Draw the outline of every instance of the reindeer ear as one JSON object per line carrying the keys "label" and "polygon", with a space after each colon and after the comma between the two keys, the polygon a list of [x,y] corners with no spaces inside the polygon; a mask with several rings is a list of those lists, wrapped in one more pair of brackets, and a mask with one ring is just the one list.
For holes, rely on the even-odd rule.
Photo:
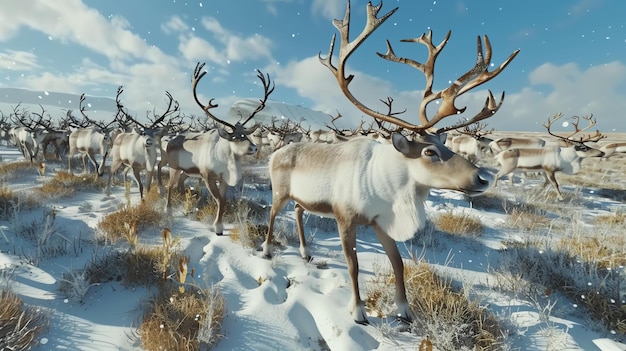
{"label": "reindeer ear", "polygon": [[410,151],[410,147],[408,139],[403,135],[400,133],[395,133],[395,132],[391,134],[392,143],[395,149],[401,153],[407,155]]}
{"label": "reindeer ear", "polygon": [[218,133],[220,137],[227,140],[231,140],[231,133],[230,133],[223,128],[217,128]]}

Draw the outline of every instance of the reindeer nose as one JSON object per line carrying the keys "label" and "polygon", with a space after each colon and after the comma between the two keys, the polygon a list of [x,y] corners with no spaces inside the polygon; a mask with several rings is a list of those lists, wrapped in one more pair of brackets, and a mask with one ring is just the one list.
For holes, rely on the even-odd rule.
{"label": "reindeer nose", "polygon": [[250,145],[248,149],[248,154],[253,154],[257,152],[257,146],[255,144],[251,143],[250,144]]}

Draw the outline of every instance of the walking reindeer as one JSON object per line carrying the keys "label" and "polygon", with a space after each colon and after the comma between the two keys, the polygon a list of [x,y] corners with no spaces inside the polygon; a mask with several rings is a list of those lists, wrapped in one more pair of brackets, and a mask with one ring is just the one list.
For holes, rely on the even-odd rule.
{"label": "walking reindeer", "polygon": [[[110,194],[111,178],[123,165],[125,167],[123,173],[124,181],[126,184],[128,171],[132,169],[134,177],[138,185],[141,199],[144,197],[144,188],[140,176],[140,171],[146,170],[146,187],[148,191],[150,190],[154,168],[157,164],[157,148],[160,148],[161,143],[161,139],[167,132],[169,123],[162,123],[168,117],[179,111],[179,105],[169,92],[165,92],[168,99],[168,106],[166,111],[160,116],[151,121],[149,125],[143,124],[127,113],[119,98],[123,90],[121,86],[118,89],[116,100],[118,111],[116,118],[121,124],[131,124],[133,125],[130,131],[124,132],[116,136],[111,149],[111,164],[107,186],[107,193]],[[160,175],[159,171],[158,178],[159,185],[161,184]]]}
{"label": "walking reindeer", "polygon": [[[402,42],[423,43],[428,49],[428,58],[423,64],[407,58],[397,57],[388,41],[386,54],[377,53],[386,60],[404,63],[422,72],[426,77],[426,87],[419,111],[421,124],[415,124],[399,118],[396,113],[380,113],[360,102],[348,88],[354,77],[345,73],[347,59],[369,36],[395,12],[396,8],[380,17],[376,17],[382,5],[367,4],[367,20],[364,29],[353,41],[349,41],[350,7],[349,1],[344,19],[333,21],[341,36],[338,67],[332,63],[335,35],[331,39],[330,49],[326,58],[319,57],[322,64],[328,68],[335,77],[341,90],[351,103],[371,117],[397,126],[415,134],[410,139],[397,132],[391,134],[391,143],[380,143],[367,138],[356,138],[338,144],[294,143],[276,151],[270,158],[269,169],[273,196],[267,236],[263,245],[263,256],[271,257],[275,217],[290,199],[295,201],[296,222],[300,241],[301,258],[310,259],[304,238],[302,216],[304,211],[335,218],[352,284],[351,314],[356,323],[368,323],[364,304],[359,292],[358,274],[359,268],[356,249],[356,228],[360,225],[372,226],[389,259],[395,276],[395,301],[398,308],[396,317],[408,321],[412,319],[412,313],[406,297],[402,258],[395,242],[409,240],[426,222],[424,203],[430,188],[453,189],[471,196],[483,193],[489,186],[491,177],[487,171],[478,167],[445,147],[438,134],[465,126],[493,116],[502,104],[504,92],[499,104],[490,92],[481,111],[471,118],[451,126],[434,130],[434,126],[447,116],[459,116],[466,108],[457,108],[454,103],[457,97],[497,76],[517,54],[517,50],[492,72],[488,71],[492,54],[490,41],[484,36],[486,51],[484,55],[480,36],[477,41],[477,64],[442,91],[433,92],[433,83],[435,60],[448,41],[450,34],[436,47],[432,42],[432,32]],[[440,99],[439,108],[430,119],[427,115],[427,104]]]}
{"label": "walking reindeer", "polygon": [[513,171],[517,170],[524,171],[533,171],[542,170],[546,178],[544,187],[550,182],[557,191],[558,200],[564,200],[554,173],[561,172],[570,175],[578,173],[582,166],[582,159],[589,157],[601,157],[605,155],[602,150],[590,147],[584,142],[596,142],[605,137],[598,131],[593,135],[583,135],[576,140],[573,136],[581,133],[593,126],[596,122],[593,116],[583,117],[583,119],[589,122],[588,126],[582,129],[579,128],[579,117],[575,117],[572,124],[575,128],[574,132],[564,137],[553,133],[550,128],[554,122],[562,118],[563,114],[557,114],[544,125],[549,134],[569,146],[564,147],[558,146],[548,146],[532,148],[511,148],[496,154],[496,161],[502,166],[496,176],[495,186],[501,176],[509,175],[511,186],[513,182]]}
{"label": "walking reindeer", "polygon": [[[108,123],[92,121],[86,114],[83,104],[86,95],[82,94],[80,98],[79,109],[83,117],[83,122],[78,121],[68,114],[68,117],[72,119],[72,123],[80,128],[70,132],[69,139],[68,172],[72,174],[71,160],[78,153],[82,154],[83,168],[83,172],[87,173],[86,158],[87,156],[96,169],[96,175],[99,177],[103,175],[106,161],[108,154],[115,136],[122,131],[118,128],[113,128],[113,124],[117,121],[114,119]],[[97,163],[95,156],[97,153],[102,157],[100,164]]]}
{"label": "walking reindeer", "polygon": [[200,102],[196,91],[198,82],[202,79],[207,72],[203,70],[204,64],[198,63],[195,69],[192,83],[194,99],[207,116],[223,126],[204,132],[191,132],[175,136],[169,140],[165,146],[165,150],[170,169],[170,177],[167,192],[166,210],[171,213],[171,192],[183,172],[188,176],[202,179],[213,197],[218,202],[218,208],[214,224],[216,235],[223,235],[223,225],[222,220],[226,205],[226,194],[227,186],[235,186],[241,179],[241,158],[245,155],[254,155],[258,149],[248,136],[256,130],[257,125],[250,128],[244,127],[256,114],[263,109],[269,96],[273,92],[274,87],[269,78],[258,71],[258,76],[264,88],[264,96],[259,105],[242,123],[238,122],[233,125],[215,116],[210,110],[218,106],[211,98],[206,106]]}

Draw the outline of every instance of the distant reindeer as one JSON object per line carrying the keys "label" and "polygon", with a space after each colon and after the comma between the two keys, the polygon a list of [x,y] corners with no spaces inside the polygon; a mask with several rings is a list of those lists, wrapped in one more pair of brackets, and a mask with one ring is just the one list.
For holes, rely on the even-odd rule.
{"label": "distant reindeer", "polygon": [[51,144],[54,150],[54,155],[57,160],[61,160],[62,154],[67,151],[70,131],[66,129],[54,127],[50,117],[46,118],[44,117],[45,109],[40,105],[42,112],[38,113],[33,112],[32,114],[36,115],[37,119],[33,120],[35,127],[33,130],[33,136],[39,146],[39,150],[42,154],[42,158],[46,159],[46,152]]}
{"label": "distant reindeer", "polygon": [[264,88],[264,98],[260,100],[259,106],[242,123],[238,122],[234,125],[218,118],[209,111],[217,106],[211,98],[206,106],[200,102],[196,91],[198,83],[207,72],[203,70],[204,64],[198,63],[195,69],[192,84],[193,95],[196,102],[208,116],[222,126],[202,133],[187,133],[175,136],[169,139],[165,148],[170,168],[170,178],[167,193],[166,210],[171,214],[171,193],[174,185],[178,183],[181,173],[191,177],[201,178],[218,204],[218,208],[214,224],[216,235],[223,235],[223,225],[222,220],[226,204],[226,194],[227,186],[235,186],[242,179],[241,168],[241,158],[245,155],[256,154],[257,146],[249,140],[249,135],[253,133],[257,126],[247,129],[243,126],[264,108],[268,98],[274,89],[268,76],[266,77],[258,70],[258,76]]}
{"label": "distant reindeer", "polygon": [[482,159],[482,155],[485,150],[491,151],[489,144],[494,140],[484,136],[492,133],[492,130],[485,130],[487,124],[479,122],[471,126],[467,126],[459,131],[461,134],[450,139],[446,144],[452,151],[461,155],[471,160],[476,160],[478,161]]}
{"label": "distant reindeer", "polygon": [[494,185],[496,185],[500,177],[511,174],[509,177],[511,185],[513,184],[512,172],[516,170],[525,171],[530,171],[543,170],[546,179],[544,186],[550,183],[554,186],[557,192],[559,200],[564,200],[555,176],[556,171],[571,175],[578,173],[582,166],[582,159],[589,157],[602,157],[605,152],[585,145],[586,141],[597,141],[604,136],[598,132],[592,136],[584,136],[577,140],[573,139],[574,135],[578,134],[595,125],[596,121],[591,117],[582,117],[591,123],[581,130],[578,126],[580,117],[574,116],[575,121],[573,124],[576,130],[568,136],[564,137],[552,133],[551,128],[552,124],[563,116],[562,114],[557,114],[545,125],[549,134],[570,145],[569,147],[550,146],[535,148],[513,148],[503,151],[496,155],[496,160],[500,164],[501,168],[497,174]]}
{"label": "distant reindeer", "polygon": [[626,142],[616,142],[612,143],[609,143],[605,144],[600,147],[600,150],[604,152],[604,156],[601,158],[604,160],[608,159],[611,156],[616,153],[626,153]]}
{"label": "distant reindeer", "polygon": [[[462,127],[493,116],[503,102],[497,103],[490,91],[483,109],[465,122],[435,130],[434,126],[447,116],[458,116],[466,108],[457,108],[454,103],[457,97],[497,76],[517,54],[517,50],[492,72],[488,72],[492,52],[488,37],[484,38],[486,49],[484,55],[480,36],[477,41],[478,58],[475,66],[456,80],[447,88],[438,92],[432,91],[436,57],[448,41],[450,31],[438,47],[432,44],[432,32],[406,41],[425,44],[430,55],[423,64],[410,59],[397,57],[387,40],[387,53],[378,55],[386,60],[405,63],[424,73],[427,82],[419,112],[421,123],[417,125],[396,117],[393,113],[380,113],[361,103],[348,88],[354,77],[345,73],[347,59],[364,41],[373,32],[398,9],[396,8],[380,17],[376,17],[382,5],[367,4],[367,19],[364,30],[349,43],[350,2],[344,18],[333,22],[341,36],[338,67],[332,63],[335,38],[334,34],[326,58],[319,57],[320,61],[333,73],[342,91],[349,101],[366,114],[376,119],[387,122],[414,133],[411,140],[398,132],[391,134],[391,143],[379,143],[367,138],[357,138],[338,144],[302,143],[290,144],[275,152],[270,159],[269,168],[272,190],[272,199],[267,236],[263,245],[263,255],[271,258],[275,217],[289,200],[296,201],[295,214],[300,243],[300,253],[303,259],[310,259],[304,234],[302,216],[304,211],[335,218],[352,284],[351,314],[356,323],[367,323],[366,311],[359,292],[356,230],[359,225],[372,226],[390,261],[395,278],[397,317],[407,321],[412,319],[412,313],[406,298],[403,261],[395,242],[409,240],[424,226],[426,219],[424,204],[431,188],[453,189],[471,196],[480,194],[489,187],[490,174],[446,148],[437,134]],[[437,112],[429,119],[426,113],[427,104],[441,99]]]}
{"label": "distant reindeer", "polygon": [[[81,153],[83,164],[83,172],[87,173],[86,158],[87,156],[95,168],[97,177],[104,175],[104,167],[112,142],[117,134],[121,133],[121,129],[114,129],[113,124],[117,121],[114,119],[108,123],[92,121],[86,114],[83,104],[86,95],[82,94],[79,101],[79,109],[83,117],[83,121],[72,120],[72,123],[79,128],[71,132],[69,138],[68,172],[72,173],[71,160],[77,153]],[[100,165],[95,157],[96,153],[102,156]]]}
{"label": "distant reindeer", "polygon": [[15,126],[9,129],[8,133],[9,135],[9,139],[20,151],[26,160],[27,160],[34,164],[38,153],[39,147],[34,137],[33,132],[34,127],[31,119],[29,119],[25,110],[20,111],[19,104],[13,109],[13,113],[9,116],[12,122],[19,126]]}

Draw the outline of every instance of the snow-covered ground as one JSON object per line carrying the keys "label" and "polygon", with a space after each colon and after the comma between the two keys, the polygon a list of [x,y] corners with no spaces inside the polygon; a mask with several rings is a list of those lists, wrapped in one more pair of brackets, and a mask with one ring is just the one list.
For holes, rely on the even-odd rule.
{"label": "snow-covered ground", "polygon": [[[422,336],[404,332],[391,332],[388,327],[389,320],[370,316],[371,325],[365,326],[354,323],[347,307],[350,299],[350,282],[338,235],[327,228],[315,228],[317,221],[310,217],[307,223],[307,232],[313,235],[310,248],[314,260],[309,263],[303,262],[296,246],[289,246],[272,260],[263,259],[259,251],[245,247],[229,239],[227,230],[224,236],[218,238],[208,225],[175,215],[170,228],[181,240],[181,246],[189,257],[198,283],[216,286],[227,300],[221,339],[213,350],[416,350]],[[35,262],[28,262],[31,244],[14,236],[18,224],[45,218],[45,209],[23,210],[18,217],[0,221],[0,269],[12,273],[13,289],[28,303],[49,312],[50,329],[41,336],[39,350],[140,350],[139,341],[132,335],[142,316],[141,305],[151,294],[146,288],[128,288],[115,281],[92,285],[83,302],[67,299],[59,290],[61,276],[70,270],[80,268],[101,253],[102,248],[93,242],[94,230],[103,217],[125,203],[124,187],[116,186],[110,197],[101,192],[80,192],[70,198],[53,201],[47,205],[55,209],[55,225],[71,245],[65,254]],[[626,350],[626,345],[618,343],[615,335],[601,329],[573,306],[574,302],[555,296],[556,305],[547,321],[541,319],[535,303],[488,288],[494,281],[488,270],[496,263],[503,241],[519,239],[519,233],[510,232],[502,226],[507,216],[500,211],[477,209],[453,192],[433,190],[427,203],[428,215],[454,208],[478,216],[487,228],[481,236],[467,240],[446,235],[433,239],[437,243],[425,249],[406,243],[399,244],[403,257],[419,253],[434,268],[450,275],[454,280],[473,288],[472,294],[512,327],[508,340],[511,348],[521,350],[596,350],[609,351]],[[374,266],[387,263],[383,249],[373,234],[366,230],[358,236],[360,278],[364,287],[372,276]],[[4,186],[21,192],[40,185],[57,170],[64,170],[67,164],[49,162],[44,177],[35,171],[5,180]],[[597,202],[599,213],[626,209],[626,204],[600,197],[595,192],[582,190],[579,195]],[[269,197],[269,188],[244,184],[243,196]],[[160,243],[159,228],[140,234],[142,242]],[[1,146],[2,163],[19,157],[14,149]],[[136,204],[139,200],[137,187],[133,185],[131,201]],[[505,183],[497,186],[501,194],[512,189]],[[265,165],[261,162],[253,170],[263,173]],[[573,187],[563,186],[565,193],[574,192]],[[288,207],[282,215],[289,224]],[[316,262],[326,262],[322,270]],[[529,182],[526,186],[537,186]]]}

